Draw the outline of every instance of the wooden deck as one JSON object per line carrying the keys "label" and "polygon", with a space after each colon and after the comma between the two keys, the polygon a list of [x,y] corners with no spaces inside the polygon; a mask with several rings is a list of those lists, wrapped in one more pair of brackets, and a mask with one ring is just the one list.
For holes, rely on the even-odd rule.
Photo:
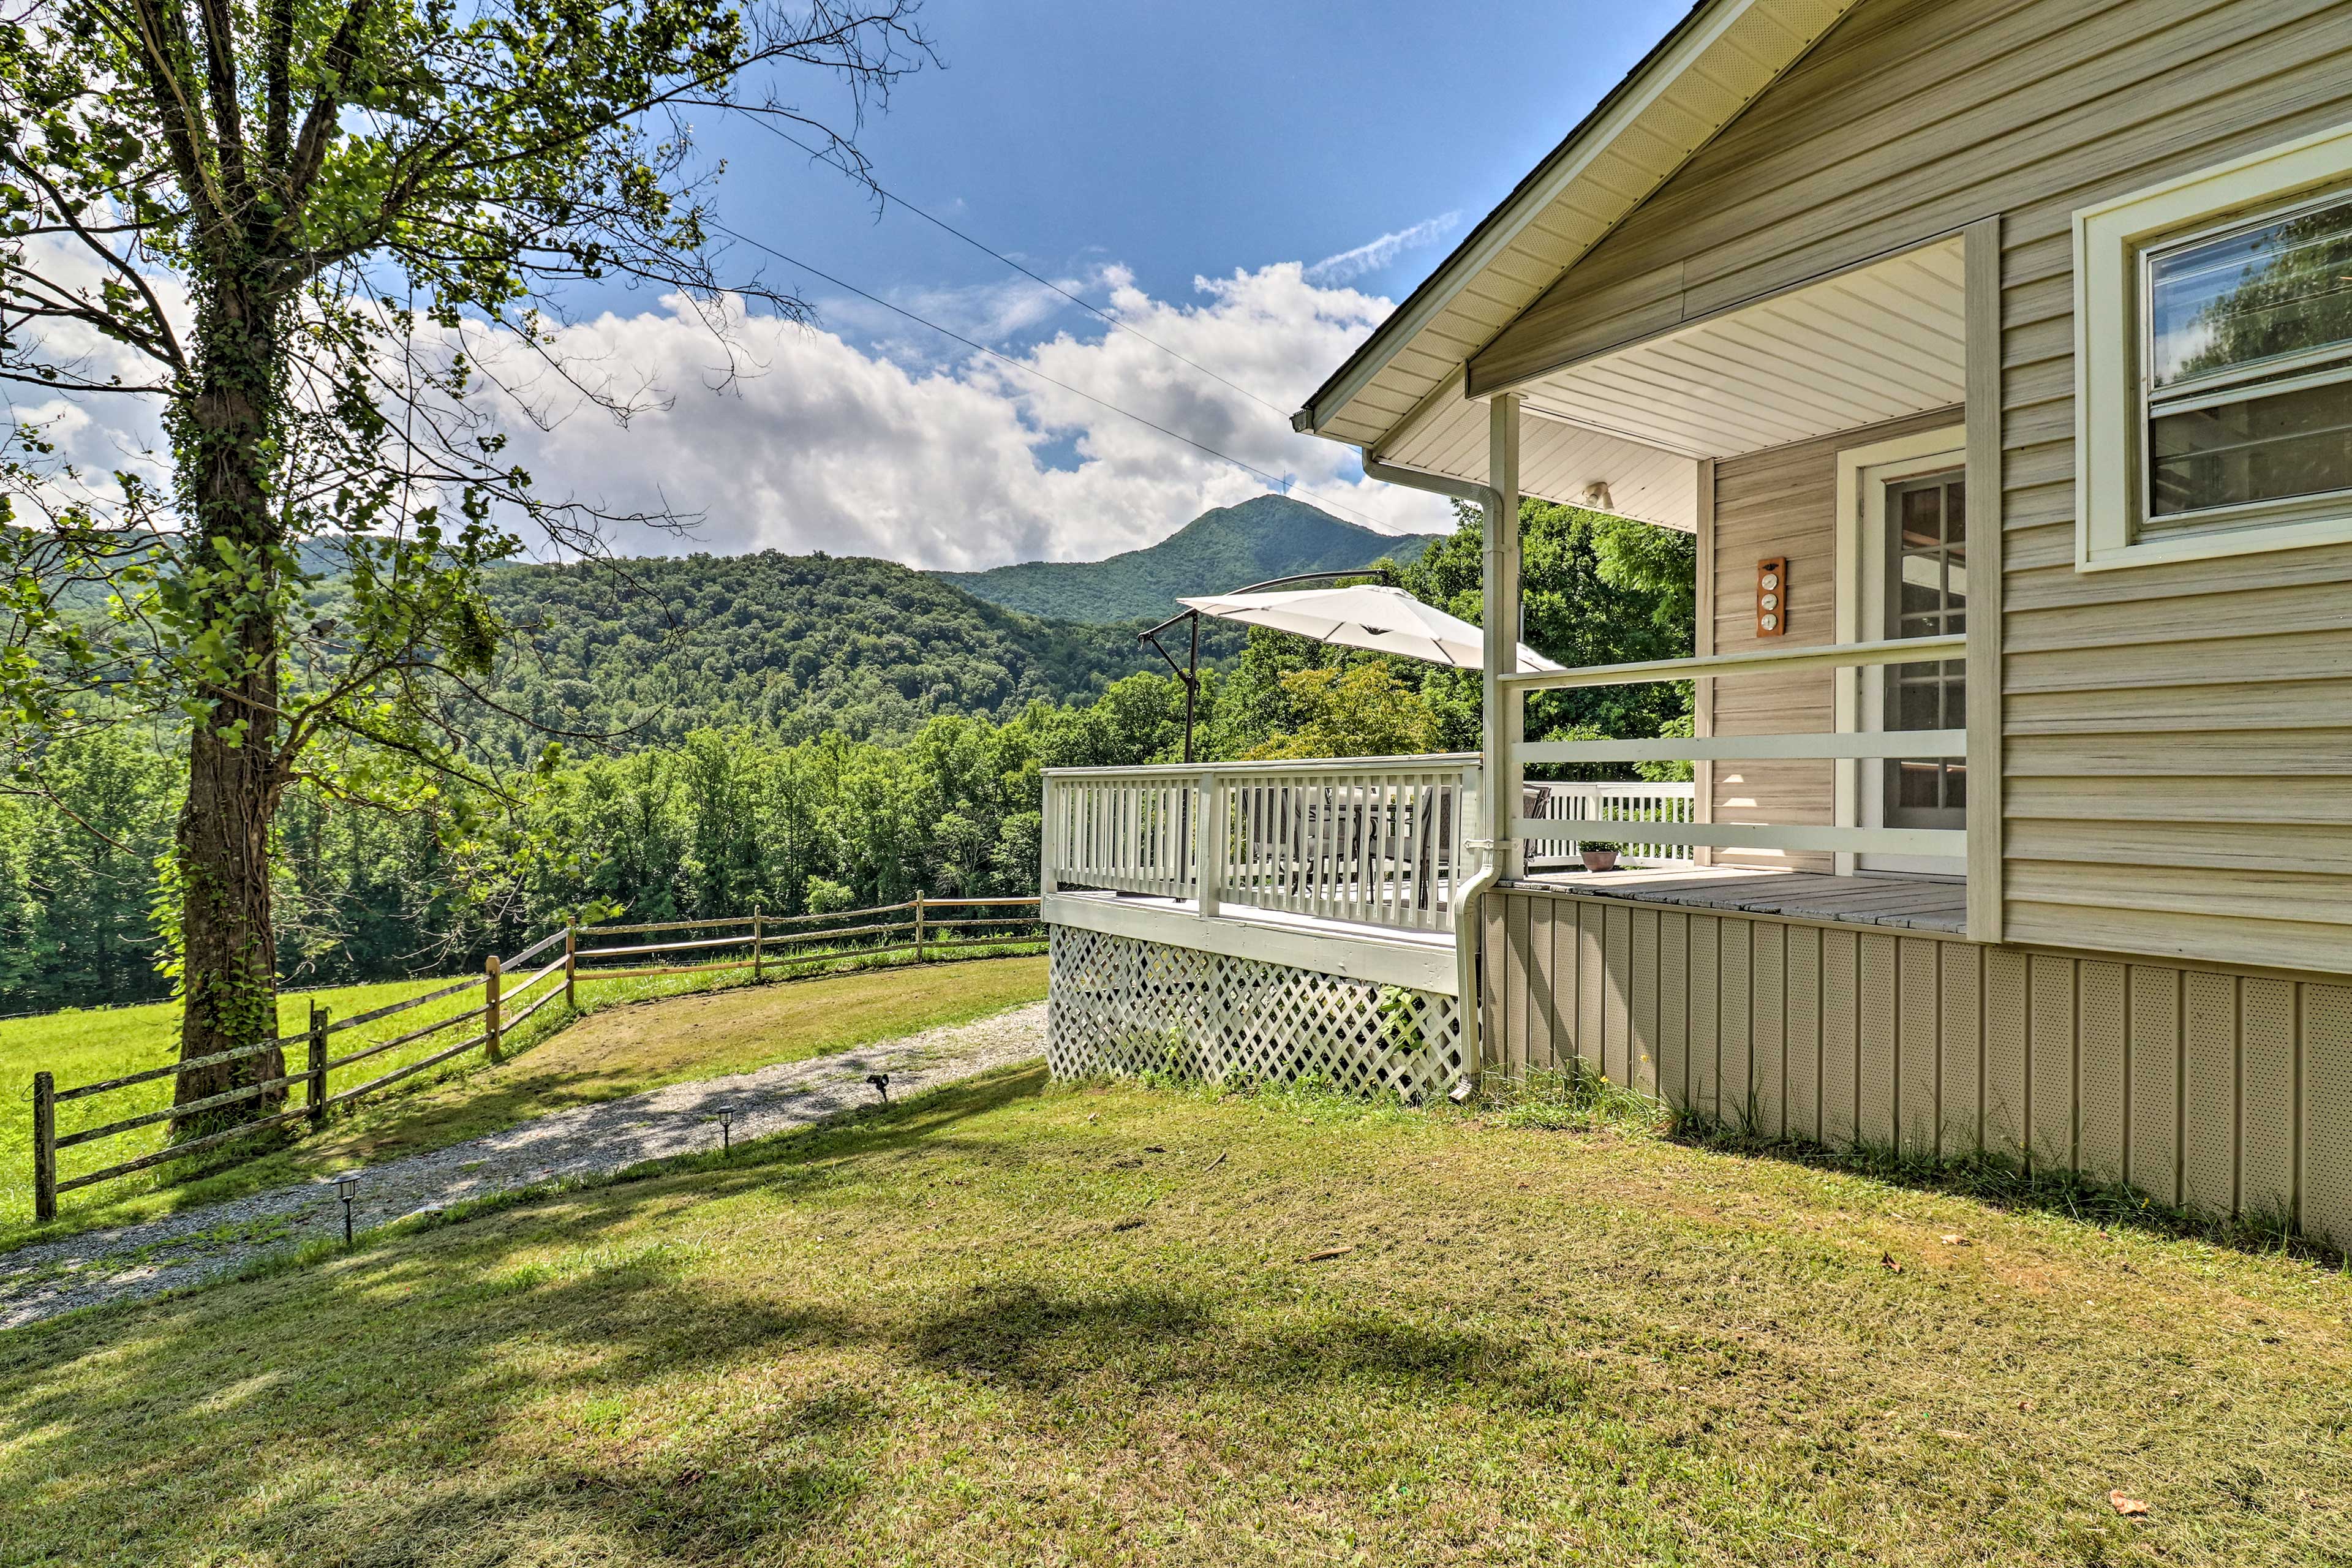
{"label": "wooden deck", "polygon": [[1530,889],[1555,889],[1640,902],[1778,915],[1840,923],[1900,927],[1961,936],[1966,930],[1966,888],[1963,882],[1894,875],[1846,876],[1747,868],[1673,867],[1588,873],[1581,870],[1538,873],[1508,885]]}

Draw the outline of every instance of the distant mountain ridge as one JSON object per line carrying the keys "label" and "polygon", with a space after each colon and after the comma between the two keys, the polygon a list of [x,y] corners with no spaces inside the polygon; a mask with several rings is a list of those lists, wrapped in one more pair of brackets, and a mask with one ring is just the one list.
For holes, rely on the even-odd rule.
{"label": "distant mountain ridge", "polygon": [[1026,563],[974,573],[939,572],[930,574],[989,603],[1043,618],[1097,625],[1147,618],[1157,620],[1176,613],[1178,596],[1234,590],[1255,582],[1297,573],[1365,566],[1386,555],[1401,563],[1416,558],[1436,535],[1388,535],[1345,521],[1305,502],[1269,493],[1234,506],[1205,512],[1158,544],[1092,563]]}

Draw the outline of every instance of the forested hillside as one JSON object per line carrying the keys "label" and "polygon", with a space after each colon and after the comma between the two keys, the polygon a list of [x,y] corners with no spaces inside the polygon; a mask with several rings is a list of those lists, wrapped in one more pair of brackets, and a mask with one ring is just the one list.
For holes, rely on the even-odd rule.
{"label": "forested hillside", "polygon": [[[630,563],[634,589],[586,568],[518,567],[493,574],[505,613],[537,624],[492,693],[501,707],[553,723],[641,722],[611,746],[567,745],[568,759],[509,800],[450,783],[417,811],[385,811],[299,783],[278,820],[275,894],[280,973],[295,986],[454,971],[599,900],[650,920],[885,903],[909,894],[1024,893],[1034,889],[1042,768],[1174,761],[1181,752],[1183,689],[1164,672],[1106,676],[1138,665],[1130,628],[1052,626],[973,601],[948,585],[887,563],[771,556]],[[186,774],[173,735],[121,724],[56,747],[44,760],[45,794],[0,792],[0,1013],[151,999],[167,991],[157,894]],[[1207,670],[1198,707],[1198,757],[1358,755],[1475,748],[1479,723],[1477,676],[1257,630],[1242,645],[1210,622],[1228,659]],[[1529,500],[1523,509],[1528,638],[1543,653],[1576,664],[1670,657],[1690,651],[1694,551],[1687,536]],[[1545,693],[1529,705],[1534,737],[1687,731],[1688,688],[1661,685]],[[1475,621],[1482,531],[1475,516],[1399,574],[1409,592]],[[520,720],[492,716],[490,736],[505,751],[536,754],[548,737]]]}
{"label": "forested hillside", "polygon": [[1159,544],[1093,563],[1028,563],[970,574],[941,573],[935,575],[992,603],[1028,614],[1075,622],[1105,623],[1146,618],[1155,622],[1178,612],[1181,596],[1222,592],[1290,574],[1367,565],[1383,556],[1401,563],[1416,559],[1436,535],[1388,535],[1342,521],[1309,504],[1269,493],[1232,507],[1209,510]]}
{"label": "forested hillside", "polygon": [[[490,574],[490,592],[499,613],[520,630],[498,684],[499,712],[480,716],[481,737],[511,761],[535,752],[547,738],[532,729],[604,736],[623,749],[676,742],[700,728],[734,726],[785,744],[835,731],[856,739],[906,738],[940,712],[1008,720],[1034,701],[1086,700],[1121,676],[1160,665],[1134,638],[1135,626],[1080,626],[1042,620],[981,601],[932,575],[877,559],[770,553],[636,560],[608,565],[517,565]],[[1212,632],[1203,655],[1227,658],[1240,647],[1237,634]]]}

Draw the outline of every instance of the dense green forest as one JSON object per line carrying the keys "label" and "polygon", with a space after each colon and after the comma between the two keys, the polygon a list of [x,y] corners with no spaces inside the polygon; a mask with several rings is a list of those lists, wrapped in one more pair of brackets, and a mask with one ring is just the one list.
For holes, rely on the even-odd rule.
{"label": "dense green forest", "polygon": [[[931,583],[943,620],[924,638],[892,628],[888,597],[832,593],[840,584],[928,582],[886,564],[768,557],[633,563],[684,629],[667,635],[654,610],[604,595],[583,569],[519,568],[507,612],[541,611],[568,647],[500,687],[503,707],[583,720],[653,710],[656,720],[611,746],[579,749],[527,793],[507,800],[452,788],[429,810],[388,814],[298,787],[280,817],[277,907],[285,980],[301,986],[469,966],[588,905],[617,906],[648,921],[764,910],[784,914],[932,895],[1030,892],[1035,888],[1041,769],[1176,760],[1182,742],[1182,687],[1167,674],[1129,673],[1074,701],[1009,692],[960,656],[954,626],[956,591]],[[127,728],[91,733],[48,758],[52,798],[0,796],[0,1013],[148,999],[166,992],[152,907],[184,774],[168,743]],[[1480,710],[1475,676],[1254,630],[1234,661],[1203,679],[1197,739],[1203,758],[1476,749]],[[1530,500],[1524,510],[1528,640],[1570,664],[1673,657],[1691,647],[1693,550],[1688,537]],[[1665,685],[1549,694],[1529,709],[1532,733],[1649,735],[1688,726],[1688,691]],[[1475,512],[1395,577],[1418,596],[1476,621],[1481,530]],[[781,690],[755,676],[780,670],[799,697],[763,707],[740,692]],[[544,742],[520,721],[501,720],[500,745]],[[990,650],[1029,648],[1015,623]]]}
{"label": "dense green forest", "polygon": [[977,573],[940,573],[938,577],[992,604],[1044,617],[1090,624],[1162,619],[1177,611],[1178,596],[1228,591],[1291,574],[1359,567],[1384,558],[1402,563],[1414,560],[1435,536],[1385,534],[1342,521],[1311,505],[1268,493],[1232,507],[1211,510],[1156,545],[1091,563],[1025,563]]}
{"label": "dense green forest", "polygon": [[[860,739],[904,739],[941,712],[1009,720],[1033,703],[1090,699],[1117,679],[1160,664],[1134,637],[1140,624],[1084,625],[1037,619],[975,598],[935,576],[882,560],[768,552],[737,557],[698,556],[563,565],[515,565],[488,574],[491,604],[516,631],[495,687],[497,706],[473,720],[477,738],[510,763],[536,752],[549,732],[628,748],[677,743],[699,728],[740,728],[786,743],[835,731]],[[1227,658],[1239,651],[1238,633],[1220,628],[1204,644],[1204,658]],[[333,614],[339,595],[331,582],[318,593],[318,613]]]}

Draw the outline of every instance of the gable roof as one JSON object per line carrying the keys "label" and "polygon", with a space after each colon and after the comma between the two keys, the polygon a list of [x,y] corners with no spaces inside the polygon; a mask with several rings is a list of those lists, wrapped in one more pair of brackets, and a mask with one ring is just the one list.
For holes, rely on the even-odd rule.
{"label": "gable roof", "polygon": [[1294,416],[1294,428],[1374,450],[1431,397],[1458,391],[1461,367],[1793,63],[1860,0],[1698,0],[1698,4],[1470,234]]}

